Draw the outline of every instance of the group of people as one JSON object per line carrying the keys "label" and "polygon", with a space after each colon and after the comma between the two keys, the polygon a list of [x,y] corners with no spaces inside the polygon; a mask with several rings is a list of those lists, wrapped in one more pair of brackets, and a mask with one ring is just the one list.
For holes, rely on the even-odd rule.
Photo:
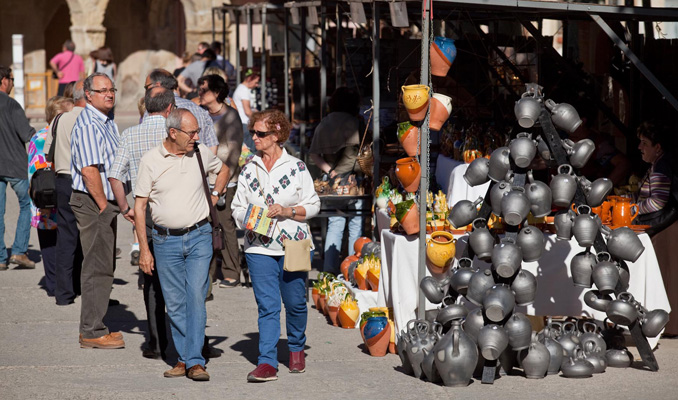
{"label": "group of people", "polygon": [[[209,380],[204,358],[207,295],[217,277],[220,259],[223,278],[220,287],[234,287],[240,284],[239,248],[235,230],[244,228],[244,217],[250,203],[267,208],[269,216],[278,219],[277,229],[269,238],[247,230],[243,247],[259,314],[259,359],[256,368],[247,375],[248,381],[257,382],[276,380],[278,367],[277,344],[280,334],[281,299],[285,306],[291,372],[305,372],[306,288],[307,273],[284,271],[285,241],[311,238],[310,229],[305,221],[319,213],[320,203],[307,167],[302,161],[288,154],[283,147],[292,127],[280,110],[255,111],[247,100],[229,97],[229,86],[222,73],[204,74],[195,80],[198,97],[192,101],[180,96],[180,80],[162,68],[153,70],[145,80],[143,106],[145,112],[140,123],[120,133],[111,113],[115,104],[117,88],[106,72],[96,72],[74,83],[72,98],[57,96],[49,100],[46,109],[47,126],[37,132],[30,126],[20,105],[7,95],[12,91],[13,77],[10,69],[0,65],[0,140],[5,144],[0,162],[1,235],[4,231],[4,202],[7,183],[17,192],[21,209],[10,259],[4,246],[0,250],[0,270],[7,269],[10,262],[25,268],[36,268],[26,254],[31,224],[37,229],[45,273],[45,288],[59,305],[73,304],[80,295],[81,313],[79,331],[80,348],[113,349],[125,347],[124,334],[112,330],[103,322],[109,306],[115,268],[118,214],[131,223],[139,240],[139,267],[143,274],[143,290],[148,322],[148,340],[143,349],[143,357],[166,359],[170,339],[179,355],[173,368],[163,373],[165,377],[186,376],[197,381]],[[37,170],[50,166],[55,171],[56,207],[44,210],[33,207],[28,193],[30,179]],[[221,251],[213,251],[213,224],[209,221],[210,208],[214,206],[225,232],[225,245]],[[238,165],[246,131],[254,154],[245,166]],[[248,74],[246,87],[255,87],[259,76]],[[165,333],[165,315],[169,316],[171,337]],[[53,161],[46,156],[53,148]]]}

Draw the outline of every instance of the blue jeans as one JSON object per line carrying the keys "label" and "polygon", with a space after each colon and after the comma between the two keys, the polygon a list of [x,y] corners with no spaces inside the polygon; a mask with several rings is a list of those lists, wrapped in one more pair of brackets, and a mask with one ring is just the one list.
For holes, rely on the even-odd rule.
{"label": "blue jeans", "polygon": [[[329,217],[327,231],[325,239],[324,252],[323,271],[333,273],[336,275],[339,271],[340,259],[344,232],[346,225],[346,220],[349,219],[348,226],[349,231],[348,254],[354,254],[354,243],[362,235],[362,217],[357,216],[355,217]],[[362,200],[357,200],[354,206],[357,210],[362,207]]]}
{"label": "blue jeans", "polygon": [[30,198],[28,193],[29,185],[28,179],[22,179],[0,176],[0,263],[6,264],[8,258],[7,249],[4,242],[5,225],[4,220],[6,205],[6,189],[8,184],[10,184],[18,199],[20,210],[15,233],[15,239],[12,248],[12,254],[16,255],[25,254],[28,248],[31,224]]}
{"label": "blue jeans", "polygon": [[[277,345],[280,337],[281,329],[280,325],[281,299],[285,306],[288,347],[290,352],[304,351],[306,339],[305,331],[307,323],[306,280],[308,274],[304,272],[288,272],[283,270],[284,256],[271,256],[258,254],[246,253],[246,258],[254,293],[258,308],[259,348],[258,366],[265,363],[278,368]],[[313,251],[309,254],[312,260]]]}
{"label": "blue jeans", "polygon": [[179,356],[178,361],[185,363],[187,369],[199,364],[205,367],[205,360],[201,354],[205,335],[206,316],[205,299],[209,285],[208,271],[212,254],[212,228],[210,224],[206,224],[182,236],[161,235],[155,228],[152,235],[155,259],[155,266],[160,282],[170,322],[172,337]]}

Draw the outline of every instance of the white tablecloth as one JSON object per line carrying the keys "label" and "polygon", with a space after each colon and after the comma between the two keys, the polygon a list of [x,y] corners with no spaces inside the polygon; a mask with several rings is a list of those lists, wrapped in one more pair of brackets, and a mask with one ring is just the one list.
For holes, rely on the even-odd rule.
{"label": "white tablecloth", "polygon": [[390,229],[390,223],[391,219],[387,209],[382,210],[377,208],[375,212],[376,217],[375,217],[377,229],[378,240],[380,240],[381,232],[382,230],[386,229],[386,230]]}
{"label": "white tablecloth", "polygon": [[[575,240],[569,241],[556,240],[555,235],[546,234],[546,247],[541,259],[536,262],[523,263],[523,267],[536,275],[538,284],[537,295],[534,305],[520,307],[516,310],[531,315],[588,316],[600,320],[605,319],[605,314],[591,309],[583,302],[583,294],[590,289],[576,287],[572,283],[569,265],[572,257],[583,250]],[[387,231],[382,231],[382,267],[378,301],[378,305],[393,307],[396,326],[402,329],[409,320],[415,318],[419,292],[417,277],[418,254],[418,237],[397,235]],[[670,312],[671,310],[653,247],[648,235],[642,233],[639,237],[645,247],[645,251],[635,263],[628,263],[630,274],[629,292],[649,310],[660,308]],[[457,236],[457,249],[456,254],[458,259],[467,243],[468,235]],[[474,267],[484,269],[491,267],[488,263],[474,259]],[[656,345],[658,338],[649,338],[652,348]],[[426,310],[437,308],[426,301]]]}
{"label": "white tablecloth", "polygon": [[464,163],[442,155],[437,156],[435,177],[437,182],[443,190],[447,192],[449,185],[452,172],[455,168],[463,164]]}
{"label": "white tablecloth", "polygon": [[462,164],[453,169],[449,181],[447,192],[448,207],[451,209],[459,200],[467,200],[474,201],[479,197],[485,197],[490,183],[489,180],[487,183],[473,187],[467,184],[463,177],[464,174],[468,168],[469,164]]}

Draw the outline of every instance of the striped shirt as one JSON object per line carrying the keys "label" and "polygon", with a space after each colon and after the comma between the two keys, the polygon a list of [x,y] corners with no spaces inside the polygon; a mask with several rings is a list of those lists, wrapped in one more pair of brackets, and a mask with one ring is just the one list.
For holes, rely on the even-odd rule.
{"label": "striped shirt", "polygon": [[642,183],[638,196],[637,202],[640,214],[645,214],[658,211],[664,208],[668,201],[670,196],[671,182],[671,178],[663,173],[655,170],[658,158],[650,168]]}
{"label": "striped shirt", "polygon": [[216,136],[213,122],[207,111],[194,103],[175,94],[175,101],[177,108],[184,108],[189,110],[196,118],[201,131],[199,135],[200,140],[199,141],[207,147],[217,146],[219,143]]}
{"label": "striped shirt", "polygon": [[98,167],[102,182],[104,193],[108,200],[115,201],[114,195],[107,178],[115,157],[115,153],[119,143],[119,135],[117,125],[110,119],[91,105],[87,104],[86,108],[81,112],[76,121],[71,138],[71,149],[72,157],[70,170],[73,181],[72,188],[79,191],[88,192],[81,172],[83,167],[90,166]]}
{"label": "striped shirt", "polygon": [[143,119],[142,123],[124,130],[121,136],[120,144],[116,152],[115,159],[111,168],[109,176],[123,182],[130,180],[132,185],[132,193],[135,188],[140,160],[145,153],[154,148],[159,146],[167,136],[165,125],[165,118],[160,115],[150,115]]}

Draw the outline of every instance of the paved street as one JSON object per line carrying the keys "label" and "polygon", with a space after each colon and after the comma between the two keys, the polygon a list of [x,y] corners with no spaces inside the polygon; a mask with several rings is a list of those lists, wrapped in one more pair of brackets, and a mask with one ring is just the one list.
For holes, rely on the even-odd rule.
{"label": "paved street", "polygon": [[[678,362],[678,340],[661,340],[656,355],[661,369],[656,374],[642,369],[640,362],[625,370],[609,368],[606,373],[582,380],[572,380],[553,375],[541,380],[528,380],[520,376],[503,377],[491,385],[483,385],[476,381],[466,388],[447,388],[418,380],[401,372],[398,357],[392,354],[382,358],[369,357],[364,348],[358,331],[332,327],[313,307],[308,312],[307,372],[303,374],[288,374],[286,364],[288,358],[284,331],[279,348],[280,368],[279,381],[262,384],[247,384],[245,375],[255,367],[257,354],[256,304],[250,288],[214,289],[215,300],[207,303],[208,321],[207,333],[214,347],[224,353],[220,357],[210,360],[207,367],[212,380],[204,384],[182,378],[174,379],[162,378],[162,372],[170,367],[164,361],[142,358],[140,348],[144,342],[145,318],[142,293],[137,286],[137,269],[129,264],[129,245],[132,241],[130,224],[119,218],[118,246],[123,250],[118,262],[112,298],[121,301],[119,306],[110,307],[106,322],[112,330],[120,330],[125,334],[126,348],[119,350],[96,350],[80,349],[78,343],[80,299],[70,306],[56,306],[40,286],[43,275],[42,262],[33,270],[11,269],[0,273],[0,399],[163,399],[172,398],[285,399],[390,398],[418,400],[456,397],[476,399],[581,399],[601,396],[618,399],[676,399],[678,386],[675,373]],[[16,196],[8,189],[5,242],[11,246],[18,212]],[[33,229],[29,256],[36,261],[40,260],[37,233]]]}

